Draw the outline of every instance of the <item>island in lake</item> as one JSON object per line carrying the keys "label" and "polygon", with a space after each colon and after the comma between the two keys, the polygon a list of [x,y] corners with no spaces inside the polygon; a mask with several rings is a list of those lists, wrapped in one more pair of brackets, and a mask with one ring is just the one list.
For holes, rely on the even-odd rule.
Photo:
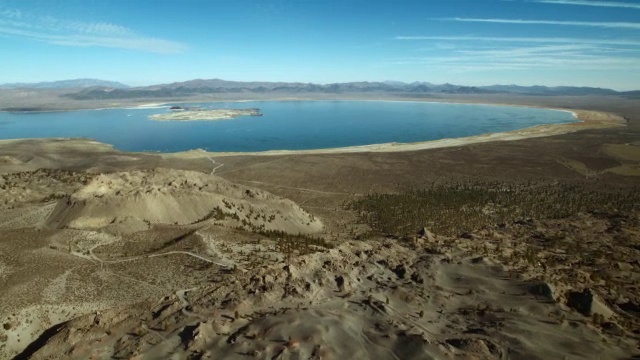
{"label": "island in lake", "polygon": [[152,115],[148,117],[153,120],[166,121],[173,121],[171,120],[179,121],[202,120],[223,120],[232,119],[241,116],[262,116],[262,114],[258,108],[239,109],[187,109],[173,106],[170,113]]}

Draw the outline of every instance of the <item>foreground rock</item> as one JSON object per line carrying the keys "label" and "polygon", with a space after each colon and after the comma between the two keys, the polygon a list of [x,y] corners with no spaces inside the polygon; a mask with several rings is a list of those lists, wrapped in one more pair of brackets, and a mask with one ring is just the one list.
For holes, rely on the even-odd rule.
{"label": "foreground rock", "polygon": [[[485,258],[470,257],[446,245],[447,239],[434,239],[428,246],[413,247],[396,241],[378,240],[345,243],[334,249],[300,257],[289,263],[255,268],[246,273],[231,274],[224,282],[207,285],[136,306],[87,315],[51,329],[24,351],[22,356],[36,359],[133,358],[283,358],[338,359],[342,358],[413,359],[458,357],[481,359],[531,358],[558,358],[566,354],[579,358],[589,358],[596,354],[604,358],[621,358],[637,353],[636,344],[618,327],[618,335],[608,334],[587,322],[582,314],[570,310],[561,303],[529,292],[532,283],[514,278],[501,266]],[[607,327],[617,327],[611,321]]]}
{"label": "foreground rock", "polygon": [[[290,202],[253,188],[236,185],[204,173],[161,169],[96,175],[65,172],[20,173],[2,177],[3,197],[9,199],[0,215],[0,358],[102,358],[357,358],[590,358],[630,358],[639,353],[640,297],[636,287],[640,272],[639,213],[580,213],[561,219],[514,221],[451,237],[438,236],[425,227],[409,238],[383,239],[367,236],[365,242],[348,241],[342,234],[332,250],[312,243],[303,248],[292,246],[310,239],[302,237],[264,236],[250,231],[262,225],[261,205],[276,209],[272,214],[301,214],[315,219]],[[203,218],[193,209],[215,209]],[[310,221],[301,228],[309,229],[320,222]]]}

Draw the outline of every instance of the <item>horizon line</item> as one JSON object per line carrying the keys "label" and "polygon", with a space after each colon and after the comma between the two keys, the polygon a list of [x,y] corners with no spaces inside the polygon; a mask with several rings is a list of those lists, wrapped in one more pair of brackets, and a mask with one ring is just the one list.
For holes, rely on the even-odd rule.
{"label": "horizon line", "polygon": [[[407,85],[418,83],[425,84],[425,83],[437,86],[452,85],[463,87],[476,87],[507,86],[530,87],[538,87],[555,88],[562,87],[585,88],[612,90],[618,92],[640,91],[640,89],[623,90],[606,87],[582,85],[542,85],[538,84],[528,85],[521,85],[517,83],[495,83],[480,85],[469,85],[455,84],[447,82],[443,83],[434,83],[423,80],[405,81],[388,79],[386,80],[361,80],[337,82],[290,81],[272,80],[229,80],[218,78],[193,78],[188,80],[161,82],[144,85],[129,85],[126,81],[114,80],[108,80],[96,78],[84,77],[77,78],[37,81],[33,82],[19,81],[0,83],[0,90],[11,90],[11,88],[2,88],[3,86],[16,85],[32,85],[83,80],[90,80],[119,83],[130,88],[146,87],[175,84],[201,80],[202,81],[208,81],[217,80],[229,82],[246,83],[290,83],[321,85],[343,84],[356,83],[401,83]],[[41,90],[46,90],[46,87]]]}

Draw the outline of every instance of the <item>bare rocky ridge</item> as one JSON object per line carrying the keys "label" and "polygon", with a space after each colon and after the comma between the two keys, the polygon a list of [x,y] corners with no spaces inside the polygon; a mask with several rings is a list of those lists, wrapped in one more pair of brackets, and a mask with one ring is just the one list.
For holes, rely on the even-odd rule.
{"label": "bare rocky ridge", "polygon": [[[26,273],[31,292],[10,282],[0,308],[2,354],[33,359],[102,358],[343,358],[434,358],[457,357],[486,359],[527,358],[554,358],[560,352],[584,359],[595,353],[611,359],[638,353],[637,283],[639,214],[579,214],[563,220],[528,220],[451,237],[435,235],[427,229],[416,229],[417,235],[406,238],[370,238],[360,242],[341,237],[333,250],[318,246],[304,248],[246,232],[262,222],[246,226],[220,215],[202,218],[195,209],[235,202],[229,210],[241,219],[252,210],[280,209],[284,213],[309,215],[293,203],[257,189],[237,185],[207,173],[161,169],[98,174],[38,171],[19,175],[23,182],[36,185],[52,174],[60,182],[62,198],[50,200],[40,194],[11,204],[4,213],[21,213],[22,225],[0,239],[2,247],[24,234],[33,248],[25,248],[24,239],[17,248],[25,253],[13,256],[10,248],[0,254],[0,282]],[[48,273],[39,285],[22,269],[25,258],[29,264],[46,264]],[[16,194],[17,189],[12,176],[5,176],[5,187]],[[176,212],[153,212],[171,206]],[[39,215],[29,217],[41,202]],[[63,267],[51,259],[64,259]]]}
{"label": "bare rocky ridge", "polygon": [[[1,175],[0,246],[0,283],[3,289],[0,299],[0,323],[5,326],[0,331],[0,358],[12,356],[19,352],[47,328],[86,313],[134,303],[149,297],[156,298],[180,289],[186,284],[195,285],[206,279],[208,266],[224,269],[251,266],[240,257],[225,256],[226,246],[217,238],[237,231],[236,240],[250,236],[262,238],[264,250],[272,249],[274,261],[282,260],[277,242],[268,238],[273,234],[308,241],[307,249],[316,242],[316,238],[304,237],[322,231],[323,223],[291,201],[252,187],[235,184],[213,175],[199,172],[157,168],[152,170],[100,174],[53,170],[42,170]],[[185,267],[198,269],[196,273],[183,271]],[[36,278],[28,274],[40,273]]]}
{"label": "bare rocky ridge", "polygon": [[188,225],[209,219],[231,222],[248,230],[269,231],[277,230],[295,234],[309,234],[322,230],[322,223],[292,202],[254,188],[233,184],[214,175],[208,175],[197,172],[163,169],[157,169],[150,171],[136,171],[99,175],[88,184],[71,195],[60,200],[49,217],[46,226],[50,228],[101,229],[126,222],[134,231],[156,224]]}
{"label": "bare rocky ridge", "polygon": [[[43,170],[3,176],[5,189],[16,199],[3,213],[22,213],[20,226],[10,225],[1,246],[7,246],[7,239],[30,239],[19,243],[22,255],[3,250],[0,256],[0,281],[15,280],[21,271],[32,281],[20,262],[47,264],[43,285],[28,282],[31,292],[10,282],[0,308],[2,354],[20,359],[199,358],[409,358],[547,359],[563,353],[583,359],[597,353],[606,358],[619,358],[638,353],[640,322],[637,311],[640,297],[636,290],[640,214],[578,214],[563,220],[525,220],[450,237],[433,234],[427,229],[416,229],[416,235],[404,238],[371,237],[364,241],[341,239],[333,250],[314,245],[305,249],[245,231],[263,224],[261,215],[245,228],[232,214],[244,219],[250,213],[310,216],[289,200],[204,173],[160,168],[152,170],[96,174]],[[60,198],[51,200],[43,188],[28,197],[16,195],[22,182],[35,189],[48,178],[57,180]],[[222,207],[230,215],[202,216],[206,208]],[[292,230],[315,229],[310,223]],[[272,222],[282,229],[289,221]],[[64,268],[51,259],[63,259]]]}
{"label": "bare rocky ridge", "polygon": [[[618,324],[620,310],[615,311],[602,304],[589,308],[594,315],[572,311],[570,298],[574,292],[536,279],[537,268],[517,273],[518,264],[504,265],[493,259],[494,253],[487,257],[471,256],[472,240],[439,237],[428,233],[407,243],[381,239],[347,242],[334,249],[296,258],[287,263],[253,268],[246,272],[229,274],[224,281],[126,309],[113,309],[84,316],[57,327],[45,334],[22,355],[37,359],[88,358],[247,358],[411,358],[543,359],[557,357],[559,348],[577,358],[590,358],[594,353],[606,358],[621,358],[637,352],[637,340]],[[509,236],[503,233],[505,245]]]}

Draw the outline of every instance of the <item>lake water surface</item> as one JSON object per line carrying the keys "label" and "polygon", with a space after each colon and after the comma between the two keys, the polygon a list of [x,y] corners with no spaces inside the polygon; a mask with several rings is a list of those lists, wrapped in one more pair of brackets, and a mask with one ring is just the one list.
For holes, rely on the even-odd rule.
{"label": "lake water surface", "polygon": [[[224,102],[193,104],[172,104],[162,108],[113,109],[60,112],[16,113],[0,112],[0,139],[61,137],[68,138],[88,138],[113,145],[119,150],[172,152],[200,149],[217,152],[250,152],[270,150],[294,150],[332,148],[395,142],[404,143],[463,137],[487,133],[510,131],[543,124],[569,123],[577,120],[569,112],[532,108],[501,106],[414,102],[354,101],[265,101],[261,102]],[[152,121],[147,116],[168,112],[171,105],[196,106],[207,108],[260,108],[264,117],[243,117],[220,121]]]}

